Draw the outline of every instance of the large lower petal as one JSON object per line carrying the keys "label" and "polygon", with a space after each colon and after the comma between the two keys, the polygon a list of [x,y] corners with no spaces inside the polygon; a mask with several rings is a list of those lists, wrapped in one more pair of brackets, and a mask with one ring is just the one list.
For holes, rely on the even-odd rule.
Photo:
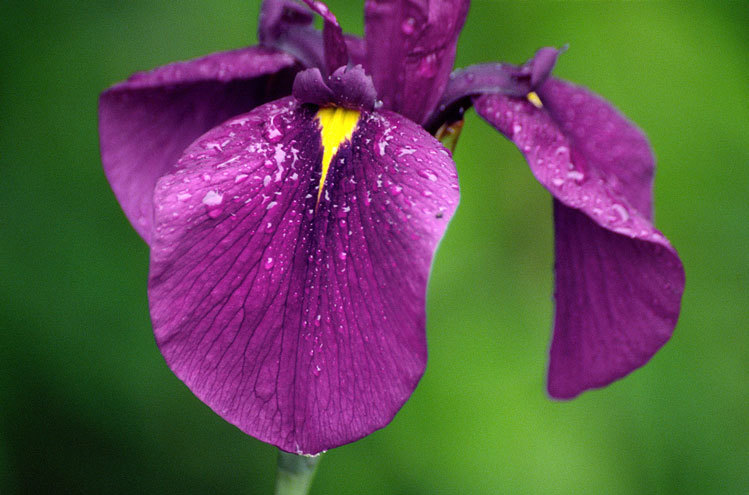
{"label": "large lower petal", "polygon": [[[677,322],[684,283],[684,272],[677,254],[666,239],[651,223],[651,183],[653,164],[652,155],[644,135],[608,104],[583,89],[558,81],[546,82],[543,95],[554,94],[553,111],[546,110],[547,100],[541,97],[542,109],[524,99],[501,95],[486,95],[473,99],[477,112],[515,143],[524,154],[535,176],[555,197],[556,273],[556,311],[550,357],[548,390],[553,397],[572,398],[587,389],[606,385],[646,363],[669,338]],[[562,99],[566,90],[569,100]]]}
{"label": "large lower petal", "polygon": [[156,189],[156,229],[151,251],[149,295],[156,339],[168,364],[190,389],[216,412],[247,433],[288,451],[311,454],[356,440],[387,424],[411,394],[426,367],[425,294],[433,254],[458,201],[457,175],[449,153],[421,128],[395,114],[362,112],[350,141],[342,143],[323,176],[321,162],[324,156],[316,106],[298,104],[292,99],[268,104],[210,131],[189,148],[180,162],[182,169],[161,179]]}
{"label": "large lower petal", "polygon": [[102,160],[107,177],[126,215],[138,233],[149,243],[151,237],[153,203],[152,196],[157,179],[172,170],[185,148],[200,135],[230,117],[245,112],[282,94],[289,94],[293,77],[290,71],[295,62],[290,55],[260,47],[251,47],[245,49],[215,54],[187,62],[174,63],[151,71],[135,74],[129,79],[110,88],[101,95],[99,107],[99,126]]}
{"label": "large lower petal", "polygon": [[446,86],[455,57],[457,41],[468,11],[470,0],[367,0],[365,7],[365,36],[367,55],[366,68],[371,74],[385,108],[393,110],[421,124],[432,112]]}

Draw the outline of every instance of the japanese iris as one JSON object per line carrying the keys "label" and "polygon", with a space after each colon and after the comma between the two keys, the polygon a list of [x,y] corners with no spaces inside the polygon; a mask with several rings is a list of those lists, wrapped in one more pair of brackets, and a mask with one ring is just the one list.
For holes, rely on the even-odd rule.
{"label": "japanese iris", "polygon": [[[150,247],[149,301],[156,340],[170,368],[207,406],[245,432],[289,452],[312,454],[353,441],[387,425],[416,387],[426,365],[425,295],[433,254],[459,202],[458,180],[451,154],[441,143],[454,139],[470,106],[521,149],[535,176],[554,197],[556,309],[547,388],[553,397],[569,398],[622,377],[643,364],[669,339],[677,320],[684,281],[683,269],[674,248],[652,225],[653,158],[645,136],[609,104],[583,88],[549,77],[560,51],[546,47],[525,65],[485,64],[451,72],[458,36],[468,10],[468,0],[367,0],[365,7],[366,40],[343,34],[335,18],[321,2],[268,0],[262,4],[258,46],[213,55],[136,74],[102,93],[99,112],[102,159],[107,176],[128,219]],[[325,19],[322,33],[313,27],[313,10]]]}

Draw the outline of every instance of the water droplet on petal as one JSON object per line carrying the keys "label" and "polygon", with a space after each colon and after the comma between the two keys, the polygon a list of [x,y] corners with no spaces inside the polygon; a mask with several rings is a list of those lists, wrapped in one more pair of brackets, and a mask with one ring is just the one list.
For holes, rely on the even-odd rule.
{"label": "water droplet on petal", "polygon": [[217,192],[218,191],[211,190],[202,198],[202,203],[207,206],[216,206],[222,203],[223,199],[223,195]]}
{"label": "water droplet on petal", "polygon": [[419,63],[417,69],[417,74],[422,77],[428,78],[432,78],[436,75],[438,66],[438,62],[437,57],[435,53],[431,53],[422,59]]}
{"label": "water droplet on petal", "polygon": [[421,177],[425,178],[433,182],[437,182],[438,178],[435,172],[430,169],[421,169],[417,172]]}

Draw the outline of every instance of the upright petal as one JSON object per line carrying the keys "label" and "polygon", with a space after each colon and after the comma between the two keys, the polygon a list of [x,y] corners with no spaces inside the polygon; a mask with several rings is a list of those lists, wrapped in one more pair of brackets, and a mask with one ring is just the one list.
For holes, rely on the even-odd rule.
{"label": "upright petal", "polygon": [[[330,75],[338,68],[348,64],[349,59],[355,64],[363,64],[365,59],[363,39],[349,35],[344,35],[336,18],[324,3],[317,0],[302,0],[310,9],[293,0],[264,0],[260,12],[258,38],[262,45],[275,48],[291,54],[307,68],[317,68],[326,76]],[[323,33],[315,28],[313,12],[319,14],[324,20]]]}
{"label": "upright petal", "polygon": [[150,242],[153,206],[152,195],[157,179],[172,170],[185,148],[200,135],[230,117],[245,112],[282,94],[290,94],[293,73],[291,69],[295,62],[291,56],[267,48],[251,47],[245,49],[215,54],[187,62],[174,63],[151,71],[135,74],[129,79],[110,88],[101,95],[99,105],[99,128],[102,159],[104,170],[115,194],[130,222],[146,242]]}
{"label": "upright petal", "polygon": [[677,254],[668,241],[651,223],[651,186],[653,159],[645,136],[607,103],[584,89],[551,79],[539,91],[541,103],[502,95],[486,95],[473,99],[477,112],[515,143],[524,154],[534,175],[554,196],[556,252],[556,311],[550,355],[548,391],[556,398],[572,398],[587,389],[604,386],[646,363],[670,337],[677,321],[684,284],[684,272]]}
{"label": "upright petal", "polygon": [[314,27],[314,15],[308,8],[293,0],[263,0],[260,10],[258,26],[258,39],[261,45],[291,54],[298,61],[306,68],[317,67],[326,72],[325,56],[323,45],[322,33]]}
{"label": "upright petal", "polygon": [[[156,227],[152,246],[149,295],[156,340],[169,366],[203,402],[243,431],[287,451],[311,454],[356,440],[387,424],[414,390],[426,364],[425,319],[425,292],[433,254],[458,202],[457,176],[448,152],[422,129],[396,114],[344,111],[340,119],[312,106],[281,99],[217,127],[196,141],[180,160],[180,170],[161,179],[156,189]],[[352,130],[347,141],[321,134],[322,121]],[[321,143],[341,143],[325,154]],[[323,158],[332,158],[324,168]]]}
{"label": "upright petal", "polygon": [[303,0],[310,8],[321,16],[324,22],[323,31],[323,42],[325,54],[325,60],[328,74],[332,74],[337,68],[348,65],[349,59],[347,45],[341,28],[335,16],[330,10],[324,2],[317,0]]}
{"label": "upright petal", "polygon": [[367,68],[372,74],[378,93],[386,108],[398,112],[420,124],[430,115],[445,88],[454,61],[458,37],[468,12],[469,0],[367,0],[365,7],[365,37],[367,53]]}

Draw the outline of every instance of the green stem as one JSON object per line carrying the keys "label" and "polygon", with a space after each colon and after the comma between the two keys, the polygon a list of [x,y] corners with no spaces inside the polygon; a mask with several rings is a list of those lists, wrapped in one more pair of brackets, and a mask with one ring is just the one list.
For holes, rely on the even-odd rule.
{"label": "green stem", "polygon": [[307,495],[311,486],[321,455],[311,456],[296,455],[279,450],[277,465],[277,475],[276,480],[275,495]]}

